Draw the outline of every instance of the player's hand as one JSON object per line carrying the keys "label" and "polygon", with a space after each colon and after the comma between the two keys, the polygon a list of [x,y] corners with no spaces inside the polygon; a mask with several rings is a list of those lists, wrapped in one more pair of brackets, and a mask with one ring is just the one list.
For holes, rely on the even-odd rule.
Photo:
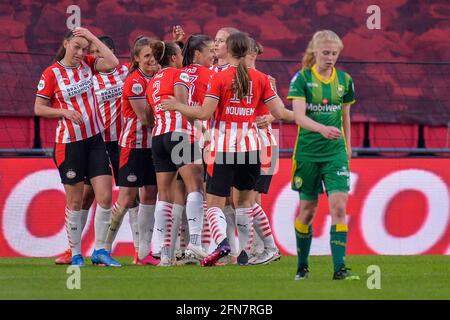
{"label": "player's hand", "polygon": [[73,30],[73,35],[76,37],[83,37],[87,39],[89,41],[91,41],[96,38],[87,28],[77,27],[74,29]]}
{"label": "player's hand", "polygon": [[331,126],[324,126],[320,132],[321,135],[326,138],[332,140],[336,140],[340,138],[341,138],[341,132],[338,128]]}
{"label": "player's hand", "polygon": [[77,111],[73,110],[69,110],[63,109],[63,117],[69,120],[78,125],[81,125],[83,122],[83,118],[81,114]]}
{"label": "player's hand", "polygon": [[163,99],[160,105],[160,108],[164,111],[174,111],[176,110],[176,106],[178,102],[173,96],[169,96],[169,98],[164,100]]}
{"label": "player's hand", "polygon": [[177,26],[173,26],[172,31],[172,35],[173,41],[183,41],[181,40],[185,37],[185,33],[184,31],[180,25],[175,25]]}
{"label": "player's hand", "polygon": [[275,118],[271,115],[262,115],[264,116],[260,116],[256,117],[256,123],[258,128],[260,129],[264,129],[268,127],[274,120]]}

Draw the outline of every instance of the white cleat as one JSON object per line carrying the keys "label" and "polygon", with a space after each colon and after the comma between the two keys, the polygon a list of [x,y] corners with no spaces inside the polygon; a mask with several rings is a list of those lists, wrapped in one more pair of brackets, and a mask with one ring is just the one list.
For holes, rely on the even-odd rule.
{"label": "white cleat", "polygon": [[188,251],[194,254],[198,259],[202,260],[208,256],[208,255],[203,249],[201,246],[197,246],[192,244],[193,243],[189,243],[187,247],[186,253],[185,251],[186,256]]}
{"label": "white cleat", "polygon": [[169,257],[162,257],[159,264],[157,265],[160,267],[168,267],[172,265],[172,261],[171,260]]}
{"label": "white cleat", "polygon": [[282,259],[279,250],[275,248],[276,249],[265,249],[265,251],[255,259],[250,262],[249,260],[249,264],[254,265],[262,265],[270,263],[274,261]]}

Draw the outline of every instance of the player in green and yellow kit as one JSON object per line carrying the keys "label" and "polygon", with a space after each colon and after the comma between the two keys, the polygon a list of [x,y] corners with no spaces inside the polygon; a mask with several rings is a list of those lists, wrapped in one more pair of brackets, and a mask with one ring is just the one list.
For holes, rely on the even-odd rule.
{"label": "player in green and yellow kit", "polygon": [[332,222],[330,234],[330,243],[334,267],[333,279],[360,279],[351,274],[345,264],[346,246],[347,238],[346,207],[348,196],[350,175],[349,168],[349,161],[351,157],[350,134],[350,105],[355,102],[354,97],[354,87],[350,75],[334,67],[343,46],[342,41],[333,31],[323,30],[315,33],[309,44],[303,59],[303,69],[295,74],[291,82],[288,97],[292,100],[296,123],[300,126],[293,156],[293,173],[292,188],[300,193],[300,210],[295,222],[295,228],[297,244],[298,266],[296,280],[305,279],[309,276],[308,259],[312,238],[312,228],[311,224],[317,209],[319,195],[324,187],[328,196],[329,205]]}

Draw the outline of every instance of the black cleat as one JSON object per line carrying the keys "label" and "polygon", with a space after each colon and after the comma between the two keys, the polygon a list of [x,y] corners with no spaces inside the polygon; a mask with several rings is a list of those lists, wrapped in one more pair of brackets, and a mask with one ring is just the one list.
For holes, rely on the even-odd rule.
{"label": "black cleat", "polygon": [[343,266],[336,272],[334,272],[333,276],[333,280],[360,280],[359,276],[353,274],[349,272],[351,269],[344,266]]}
{"label": "black cleat", "polygon": [[296,275],[294,279],[295,280],[303,280],[308,279],[309,275],[309,271],[308,267],[302,266],[298,269],[298,270]]}
{"label": "black cleat", "polygon": [[247,252],[246,254],[245,250],[242,250],[238,257],[237,256],[237,261],[240,266],[244,266],[248,265],[249,258],[248,257]]}

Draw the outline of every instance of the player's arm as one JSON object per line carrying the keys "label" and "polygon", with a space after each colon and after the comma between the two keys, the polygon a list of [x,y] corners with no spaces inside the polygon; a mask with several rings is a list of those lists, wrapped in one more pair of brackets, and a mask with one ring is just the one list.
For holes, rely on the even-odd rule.
{"label": "player's arm", "polygon": [[152,118],[150,110],[150,105],[149,107],[145,98],[141,98],[143,99],[135,99],[129,100],[131,105],[139,120],[142,124],[147,126],[151,126],[153,121],[151,120]]}
{"label": "player's arm", "polygon": [[306,101],[303,99],[296,99],[292,99],[295,120],[296,124],[301,127],[310,131],[319,133],[326,138],[333,140],[341,138],[341,132],[338,128],[331,126],[326,126],[317,122],[306,116]]}
{"label": "player's arm", "polygon": [[74,36],[80,36],[85,38],[96,46],[100,52],[101,58],[97,58],[95,67],[97,71],[102,72],[106,72],[112,70],[118,66],[119,62],[117,58],[109,48],[94,35],[87,29],[79,27],[75,28],[73,32]]}
{"label": "player's arm", "polygon": [[350,112],[350,108],[351,104],[343,104],[342,109],[343,127],[345,140],[346,142],[346,149],[349,160],[352,156],[351,137],[351,127]]}
{"label": "player's arm", "polygon": [[194,107],[181,103],[173,97],[162,101],[161,106],[162,110],[167,111],[178,111],[188,118],[193,119],[206,120],[210,119],[216,108],[218,104],[218,100],[207,96],[204,100],[202,107]]}
{"label": "player's arm", "polygon": [[[184,105],[188,105],[188,102],[189,92],[187,87],[183,85],[175,85],[174,88],[174,96],[176,100],[180,103]],[[180,111],[190,122],[193,122],[196,118],[189,117],[189,116]]]}
{"label": "player's arm", "polygon": [[265,102],[271,113],[274,118],[281,120],[290,121],[294,121],[294,113],[290,110],[286,109],[281,99],[277,96],[276,97],[272,99],[269,101]]}
{"label": "player's arm", "polygon": [[36,97],[34,108],[35,115],[40,117],[47,118],[65,118],[71,121],[76,124],[82,124],[83,120],[82,116],[79,112],[74,110],[60,109],[52,108],[50,105],[50,100],[45,99],[40,97]]}

